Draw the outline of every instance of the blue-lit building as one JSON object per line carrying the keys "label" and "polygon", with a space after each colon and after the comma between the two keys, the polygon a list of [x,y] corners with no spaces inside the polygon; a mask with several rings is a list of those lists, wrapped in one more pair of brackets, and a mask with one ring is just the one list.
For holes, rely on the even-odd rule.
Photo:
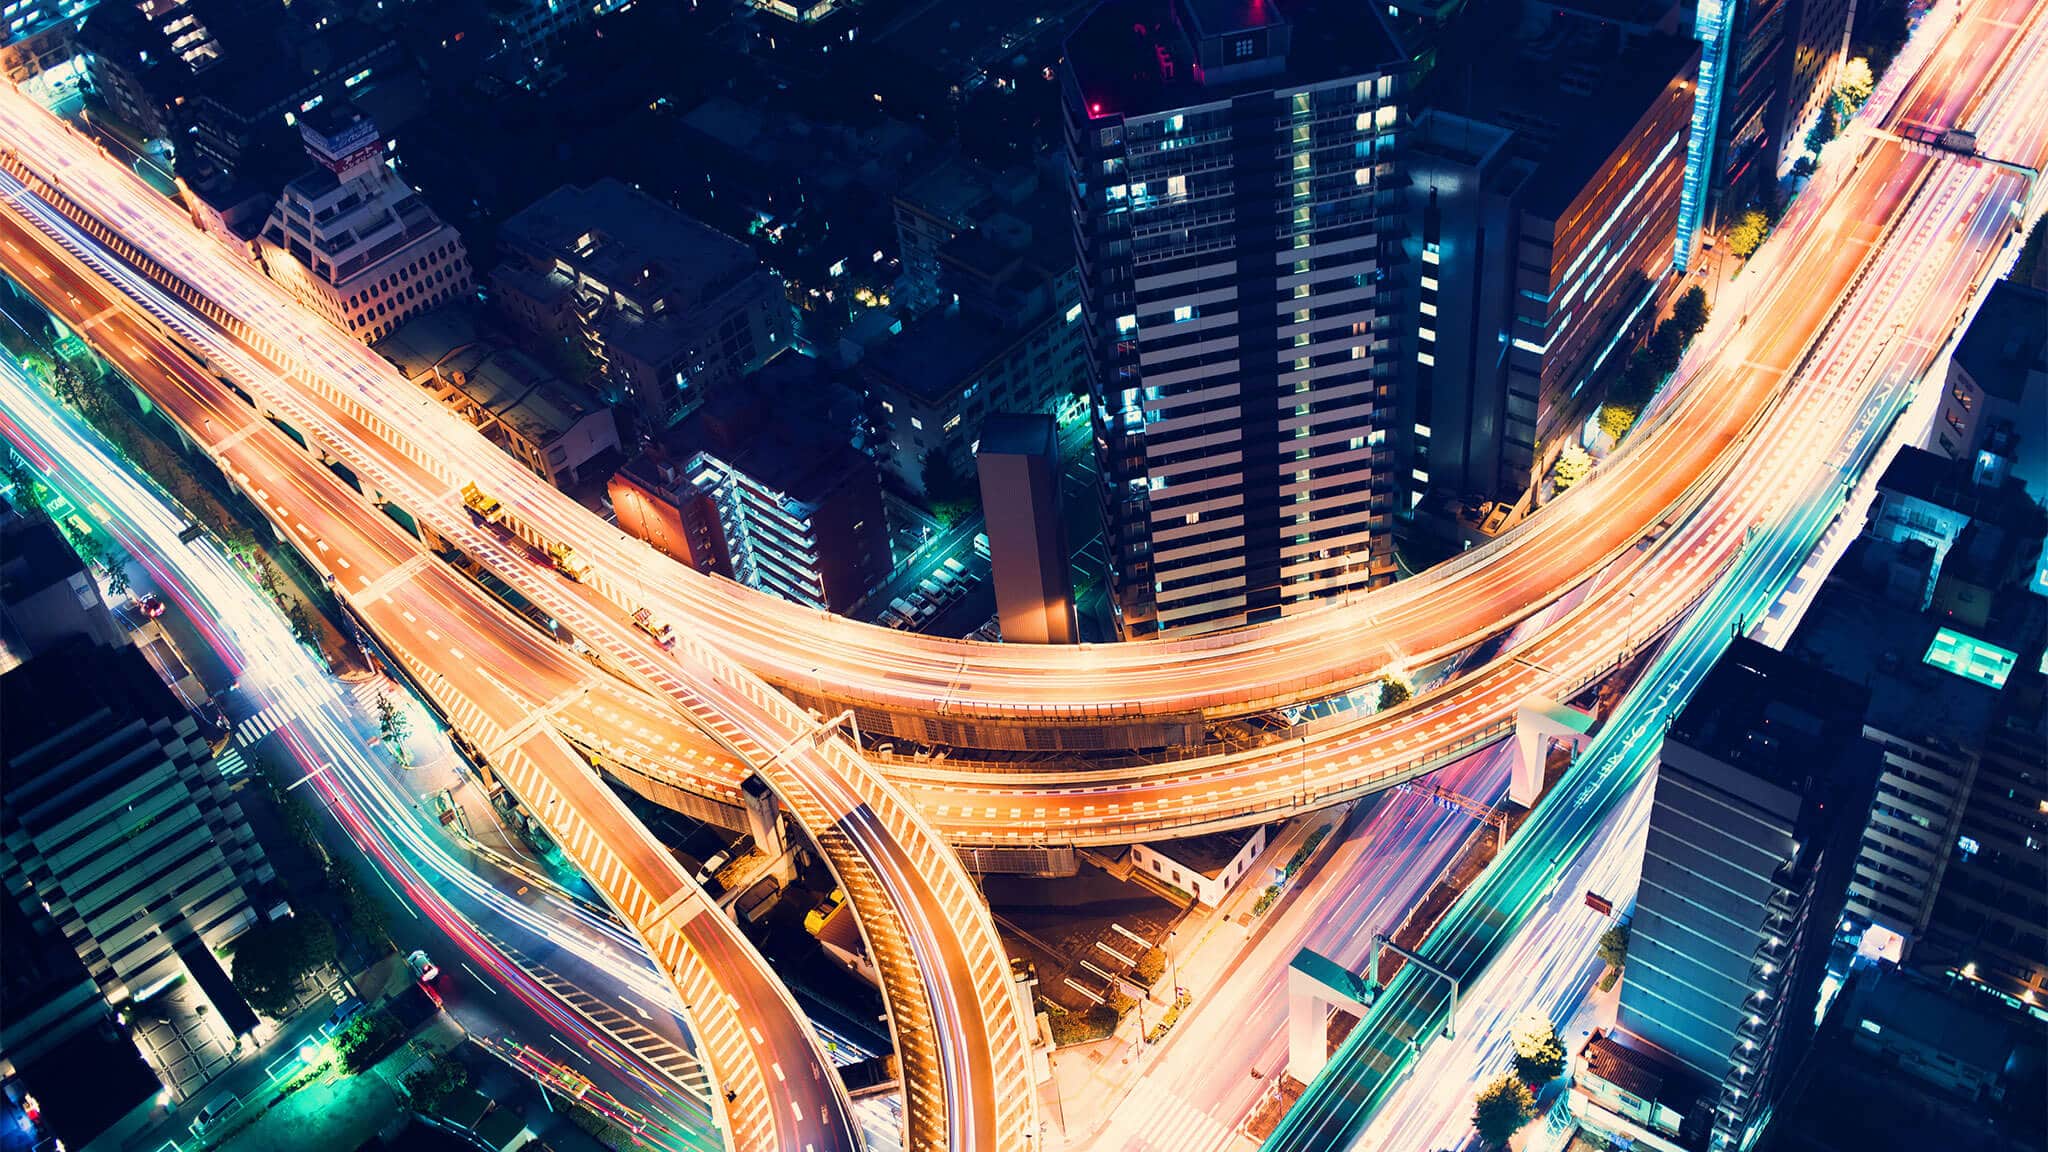
{"label": "blue-lit building", "polygon": [[1662,748],[1614,1040],[1647,1064],[1670,1067],[1673,1075],[1705,1086],[1672,1136],[1678,1146],[1746,1149],[1768,1117],[1772,1101],[1810,1039],[1822,970],[1875,773],[1875,749],[1859,737],[1868,697],[1862,687],[1759,644],[1738,638],[1671,724]]}

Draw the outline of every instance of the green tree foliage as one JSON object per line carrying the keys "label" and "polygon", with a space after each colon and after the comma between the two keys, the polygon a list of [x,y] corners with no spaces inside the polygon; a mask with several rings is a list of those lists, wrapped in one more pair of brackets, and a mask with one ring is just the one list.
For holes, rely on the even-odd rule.
{"label": "green tree foliage", "polygon": [[1876,81],[1869,59],[1860,56],[1848,60],[1843,69],[1834,94],[1848,114],[1853,115],[1873,94]]}
{"label": "green tree foliage", "polygon": [[443,1100],[456,1091],[468,1085],[470,1076],[467,1068],[457,1060],[444,1055],[437,1058],[427,1067],[416,1070],[405,1077],[404,1086],[415,1109],[425,1112],[431,1111]]}
{"label": "green tree foliage", "polygon": [[1557,492],[1562,493],[1583,480],[1592,470],[1593,462],[1589,453],[1577,443],[1570,443],[1562,450],[1558,458],[1554,473],[1554,487]]}
{"label": "green tree foliage", "polygon": [[1703,330],[1712,314],[1705,290],[1696,283],[1683,292],[1674,304],[1672,314],[1660,327],[1667,325],[1675,327],[1680,331],[1680,345],[1687,344]]}
{"label": "green tree foliage", "polygon": [[1394,708],[1410,699],[1412,695],[1412,686],[1404,680],[1391,676],[1382,678],[1379,682],[1380,688],[1379,709],[1384,710]]}
{"label": "green tree foliage", "polygon": [[1759,207],[1746,210],[1724,234],[1724,241],[1729,252],[1739,259],[1747,259],[1755,253],[1768,235],[1771,227],[1768,216]]}
{"label": "green tree foliage", "polygon": [[1617,443],[1625,436],[1632,427],[1638,414],[1636,409],[1612,402],[1601,405],[1598,416],[1599,426],[1604,434]]}
{"label": "green tree foliage", "polygon": [[1815,124],[1809,131],[1805,139],[1805,150],[1811,153],[1818,153],[1835,138],[1839,130],[1836,111],[1831,101],[1823,107]]}
{"label": "green tree foliage", "polygon": [[353,1074],[365,1071],[393,1049],[405,1038],[403,1028],[389,1012],[377,1011],[358,1015],[334,1037],[333,1044],[343,1068]]}
{"label": "green tree foliage", "polygon": [[1482,1089],[1476,1097],[1473,1123],[1484,1145],[1493,1148],[1505,1148],[1510,1138],[1536,1115],[1536,1100],[1527,1085],[1513,1075],[1504,1075]]}
{"label": "green tree foliage", "polygon": [[1566,1052],[1552,1022],[1538,1013],[1530,1012],[1522,1015],[1513,1026],[1511,1034],[1516,1075],[1530,1085],[1542,1085],[1562,1075],[1566,1066]]}
{"label": "green tree foliage", "polygon": [[951,527],[979,511],[979,490],[975,478],[961,476],[946,453],[933,449],[923,459],[922,472],[926,496],[934,516],[945,527]]}
{"label": "green tree foliage", "polygon": [[1625,964],[1629,941],[1629,931],[1625,926],[1617,925],[1608,929],[1599,939],[1597,956],[1605,963],[1612,967],[1619,968]]}
{"label": "green tree foliage", "polygon": [[115,596],[121,596],[127,594],[131,588],[131,579],[129,571],[125,563],[115,562],[109,565],[109,575],[107,585],[108,592]]}
{"label": "green tree foliage", "polygon": [[232,983],[255,1010],[274,1019],[282,1019],[296,1006],[299,981],[337,959],[336,942],[331,926],[316,913],[286,917],[257,924],[234,941],[232,955]]}
{"label": "green tree foliage", "polygon": [[395,706],[387,695],[379,695],[376,704],[376,713],[380,738],[391,751],[401,765],[409,764],[409,755],[405,746],[410,734],[410,721],[406,714]]}

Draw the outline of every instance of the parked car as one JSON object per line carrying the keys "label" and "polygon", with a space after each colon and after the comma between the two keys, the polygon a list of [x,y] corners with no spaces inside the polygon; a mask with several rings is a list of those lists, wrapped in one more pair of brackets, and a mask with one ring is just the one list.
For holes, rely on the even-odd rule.
{"label": "parked car", "polygon": [[424,950],[416,950],[409,955],[407,960],[408,966],[417,981],[430,983],[439,978],[440,970]]}

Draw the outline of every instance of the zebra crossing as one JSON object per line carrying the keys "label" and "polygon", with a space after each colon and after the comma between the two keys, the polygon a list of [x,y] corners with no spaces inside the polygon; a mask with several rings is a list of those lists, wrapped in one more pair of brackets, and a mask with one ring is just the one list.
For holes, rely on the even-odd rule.
{"label": "zebra crossing", "polygon": [[248,770],[248,764],[234,747],[225,747],[214,755],[213,759],[222,776],[230,778],[237,776]]}
{"label": "zebra crossing", "polygon": [[295,714],[286,703],[279,702],[270,704],[254,715],[236,725],[234,740],[236,748],[246,748],[270,735],[283,725],[295,719]]}
{"label": "zebra crossing", "polygon": [[1145,1077],[1119,1108],[1098,1145],[1124,1152],[1217,1152],[1240,1143],[1236,1130],[1175,1093],[1152,1077]]}

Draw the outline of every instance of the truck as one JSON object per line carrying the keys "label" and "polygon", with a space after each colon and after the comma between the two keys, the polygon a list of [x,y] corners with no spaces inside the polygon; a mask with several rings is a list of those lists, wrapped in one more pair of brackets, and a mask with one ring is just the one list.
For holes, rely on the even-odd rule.
{"label": "truck", "polygon": [[546,548],[547,557],[556,570],[571,579],[580,582],[584,581],[592,569],[590,564],[577,555],[571,546],[563,544],[549,543]]}
{"label": "truck", "polygon": [[495,498],[485,493],[473,482],[466,482],[462,488],[463,502],[472,517],[480,523],[496,525],[502,523],[504,513],[501,503]]}
{"label": "truck", "polygon": [[655,620],[647,609],[642,608],[635,611],[633,618],[634,625],[649,635],[665,649],[673,648],[674,642],[673,629],[666,622]]}

